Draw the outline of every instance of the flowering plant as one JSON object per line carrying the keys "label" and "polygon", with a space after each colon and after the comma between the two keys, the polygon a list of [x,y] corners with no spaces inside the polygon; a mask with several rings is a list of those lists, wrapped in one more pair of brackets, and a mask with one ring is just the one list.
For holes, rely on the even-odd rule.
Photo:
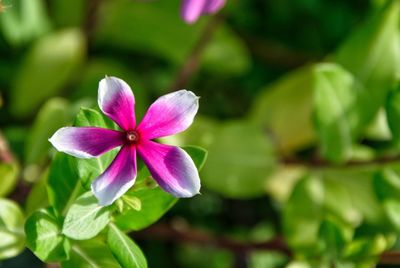
{"label": "flowering plant", "polygon": [[148,167],[152,176],[163,189],[177,197],[191,197],[200,191],[200,180],[194,162],[186,152],[178,147],[159,144],[151,140],[181,132],[190,126],[198,109],[198,98],[190,91],[182,90],[162,96],[152,104],[140,124],[136,125],[136,121],[134,109],[135,99],[129,86],[123,80],[113,77],[106,77],[99,84],[98,102],[100,109],[120,127],[120,131],[94,127],[66,127],[59,129],[49,140],[57,150],[81,158],[88,158],[97,157],[114,148],[121,146],[120,151],[110,165],[92,184],[92,191],[99,201],[99,205],[110,205],[132,187],[137,175],[136,153],[138,153]]}

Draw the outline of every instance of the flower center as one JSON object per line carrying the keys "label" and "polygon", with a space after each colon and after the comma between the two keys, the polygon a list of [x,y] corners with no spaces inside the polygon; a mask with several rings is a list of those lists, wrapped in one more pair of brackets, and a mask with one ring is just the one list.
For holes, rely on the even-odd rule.
{"label": "flower center", "polygon": [[139,135],[137,131],[129,131],[127,132],[126,133],[126,138],[128,142],[133,143],[137,142],[139,139]]}

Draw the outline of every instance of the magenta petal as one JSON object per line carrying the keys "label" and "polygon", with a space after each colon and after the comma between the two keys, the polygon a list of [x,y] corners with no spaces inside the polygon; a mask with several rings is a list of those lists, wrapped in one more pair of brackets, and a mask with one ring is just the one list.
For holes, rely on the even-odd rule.
{"label": "magenta petal", "polygon": [[138,153],[148,168],[152,176],[157,182],[161,188],[177,197],[191,197],[199,193],[200,187],[200,178],[196,167],[190,156],[182,149],[178,147],[160,144],[150,141],[142,141],[138,146]]}
{"label": "magenta petal", "polygon": [[122,145],[124,141],[124,134],[118,131],[94,127],[65,127],[58,130],[49,140],[57,150],[80,158],[87,158],[96,157],[114,148]]}
{"label": "magenta petal", "polygon": [[203,14],[210,14],[215,13],[221,9],[225,4],[226,1],[224,0],[208,0],[206,5],[203,11]]}
{"label": "magenta petal", "polygon": [[166,136],[178,133],[185,130],[191,125],[198,110],[199,104],[198,97],[192,92],[185,90],[181,90],[163,96],[158,99],[152,104],[139,125],[138,129],[142,137],[148,139],[152,139]]}
{"label": "magenta petal", "polygon": [[194,23],[199,17],[202,13],[206,5],[207,1],[208,0],[183,0],[183,2],[181,8],[181,15],[184,20],[188,23]]}
{"label": "magenta petal", "polygon": [[110,205],[116,200],[128,191],[133,185],[135,181],[137,172],[136,163],[136,151],[135,147],[127,145],[123,147],[118,154],[109,167],[93,182],[91,187],[94,194],[97,198],[101,206],[105,206]]}
{"label": "magenta petal", "polygon": [[134,96],[129,85],[122,80],[118,78],[114,77],[106,77],[100,81],[99,86],[98,99],[98,103],[100,108],[103,112],[105,114],[120,126],[124,130],[132,130],[135,128],[136,122],[134,110],[135,102]]}

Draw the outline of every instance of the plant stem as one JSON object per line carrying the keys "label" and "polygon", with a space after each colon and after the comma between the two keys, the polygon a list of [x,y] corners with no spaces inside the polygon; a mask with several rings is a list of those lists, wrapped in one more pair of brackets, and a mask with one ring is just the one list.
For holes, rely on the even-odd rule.
{"label": "plant stem", "polygon": [[210,20],[192,51],[185,61],[180,69],[177,73],[176,77],[169,90],[172,91],[183,88],[185,87],[194,73],[196,73],[199,67],[202,53],[212,39],[216,30],[223,20],[222,16],[213,16]]}

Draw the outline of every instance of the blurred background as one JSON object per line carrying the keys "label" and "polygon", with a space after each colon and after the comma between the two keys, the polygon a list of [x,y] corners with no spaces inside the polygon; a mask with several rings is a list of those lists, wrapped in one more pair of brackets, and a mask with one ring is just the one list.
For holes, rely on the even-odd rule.
{"label": "blurred background", "polygon": [[[181,200],[158,222],[146,229],[132,234],[146,256],[150,267],[373,267],[378,263],[383,267],[400,267],[398,235],[400,228],[400,184],[399,169],[400,95],[397,90],[400,73],[399,2],[379,0],[228,0],[223,10],[216,15],[203,17],[194,25],[187,25],[180,17],[180,1],[176,0],[1,0],[0,20],[0,195],[17,201],[28,215],[38,208],[46,205],[45,184],[46,170],[54,153],[47,139],[59,128],[71,124],[80,107],[96,107],[98,82],[106,75],[119,77],[130,83],[136,98],[138,118],[159,95],[184,88],[191,90],[200,96],[200,112],[188,132],[163,140],[167,143],[179,145],[198,145],[208,150],[208,159],[201,172],[202,194],[190,199]],[[45,267],[28,249],[19,255],[0,262],[0,267]]]}

